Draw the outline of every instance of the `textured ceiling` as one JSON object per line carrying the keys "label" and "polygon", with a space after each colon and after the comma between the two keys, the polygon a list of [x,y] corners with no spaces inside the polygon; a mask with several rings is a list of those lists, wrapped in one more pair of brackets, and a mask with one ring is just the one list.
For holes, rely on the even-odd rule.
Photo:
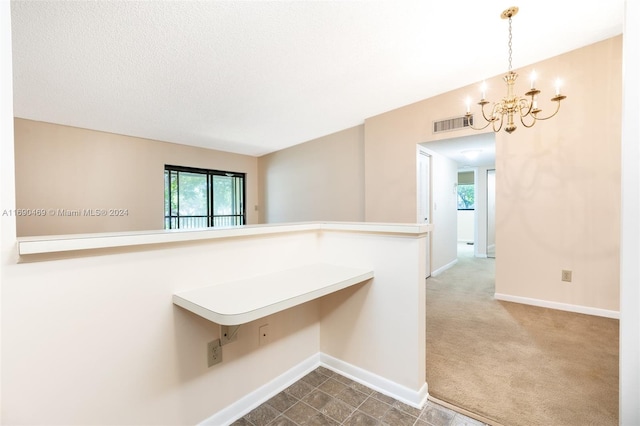
{"label": "textured ceiling", "polygon": [[505,72],[507,65],[507,22],[498,17],[503,10],[515,4],[521,11],[513,19],[513,67],[517,68],[622,33],[623,1],[524,0],[516,1],[474,0],[426,1],[390,0],[372,1],[11,1],[14,81],[14,114],[19,117],[258,156],[363,123],[365,118]]}

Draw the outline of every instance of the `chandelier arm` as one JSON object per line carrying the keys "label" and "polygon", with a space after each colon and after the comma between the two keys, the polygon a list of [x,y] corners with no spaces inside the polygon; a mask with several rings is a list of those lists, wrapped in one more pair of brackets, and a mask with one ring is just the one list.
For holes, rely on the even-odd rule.
{"label": "chandelier arm", "polygon": [[534,126],[537,120],[535,116],[532,116],[532,121],[530,124],[526,124],[524,120],[524,117],[527,116],[520,115],[520,120],[522,125],[526,128],[530,128]]}
{"label": "chandelier arm", "polygon": [[[483,130],[488,127],[491,123],[489,120],[483,127],[474,127],[473,125],[469,125],[468,127],[474,130]],[[468,113],[467,116],[472,116],[472,114]]]}
{"label": "chandelier arm", "polygon": [[536,120],[546,120],[551,118],[555,116],[558,112],[560,108],[560,100],[553,101],[558,103],[555,111],[554,113],[546,117],[537,117],[537,114],[535,117]]}
{"label": "chandelier arm", "polygon": [[[530,114],[533,109],[532,106],[532,102],[528,102],[525,98],[520,98],[518,102],[518,113],[520,120],[521,124],[526,128],[531,128],[535,124],[536,120],[535,114]],[[531,116],[532,120],[530,124],[525,123],[525,117]],[[527,112],[523,114],[522,111],[523,109],[527,109]]]}
{"label": "chandelier arm", "polygon": [[[530,115],[530,114],[533,109],[533,96],[531,100],[532,101],[530,101],[525,98],[519,98],[518,103],[518,111],[521,118]],[[521,110],[526,109],[526,113],[523,114]]]}
{"label": "chandelier arm", "polygon": [[[491,119],[487,118],[484,108],[484,106],[489,102],[480,102],[482,116],[486,123],[484,126],[480,127],[475,127],[472,125],[467,126],[474,130],[483,130],[487,128],[488,126],[496,121],[495,119]],[[496,105],[494,105],[493,110],[494,110],[493,114],[495,115],[495,111]],[[467,112],[466,116],[471,116],[472,114]]]}
{"label": "chandelier arm", "polygon": [[[504,120],[504,114],[501,114],[499,119],[497,118],[496,118],[492,121],[493,125],[493,131],[497,133],[498,132],[502,129],[503,124]],[[496,122],[499,122],[499,125],[496,129]]]}
{"label": "chandelier arm", "polygon": [[[482,104],[481,107],[482,117],[483,115],[484,120],[490,123],[495,120],[493,119],[487,118],[484,107],[485,104]],[[496,106],[495,103],[492,109],[492,116],[494,116]]]}

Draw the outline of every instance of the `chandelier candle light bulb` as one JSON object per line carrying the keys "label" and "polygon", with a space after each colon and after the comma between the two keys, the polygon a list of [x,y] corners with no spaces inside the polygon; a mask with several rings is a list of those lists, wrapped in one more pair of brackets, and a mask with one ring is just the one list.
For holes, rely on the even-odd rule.
{"label": "chandelier candle light bulb", "polygon": [[535,70],[533,70],[530,77],[531,81],[531,89],[534,89],[535,87],[536,74]]}
{"label": "chandelier candle light bulb", "polygon": [[[557,78],[555,88],[555,96],[550,100],[557,103],[555,111],[547,117],[541,117],[537,115],[542,111],[538,106],[537,95],[542,92],[535,88],[537,76],[535,70],[531,72],[530,78],[531,88],[522,97],[514,94],[515,84],[518,74],[512,70],[512,17],[516,15],[520,8],[513,6],[502,12],[501,19],[509,19],[509,38],[508,42],[509,52],[509,64],[508,71],[503,80],[507,86],[507,94],[499,102],[494,102],[488,115],[485,111],[485,105],[491,103],[485,99],[486,91],[486,84],[483,80],[481,87],[481,99],[478,103],[481,108],[482,116],[487,123],[485,126],[477,128],[469,125],[473,130],[483,130],[491,124],[494,132],[500,131],[505,123],[505,131],[511,133],[517,129],[513,116],[518,116],[521,123],[525,128],[530,128],[539,120],[546,120],[556,115],[560,107],[560,102],[567,97],[560,94],[561,79]],[[466,117],[471,119],[471,103],[469,98],[466,98]]]}

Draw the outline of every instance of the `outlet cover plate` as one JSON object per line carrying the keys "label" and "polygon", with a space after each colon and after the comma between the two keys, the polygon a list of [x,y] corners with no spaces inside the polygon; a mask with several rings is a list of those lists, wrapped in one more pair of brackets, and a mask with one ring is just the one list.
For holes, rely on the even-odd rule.
{"label": "outlet cover plate", "polygon": [[216,340],[209,342],[207,346],[207,355],[208,367],[210,367],[221,362],[222,362],[222,348],[220,339],[216,339]]}

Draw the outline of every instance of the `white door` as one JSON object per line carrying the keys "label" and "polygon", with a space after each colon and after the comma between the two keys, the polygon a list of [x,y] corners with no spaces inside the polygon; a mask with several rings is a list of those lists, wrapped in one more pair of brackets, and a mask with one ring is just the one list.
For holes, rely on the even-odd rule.
{"label": "white door", "polygon": [[[430,223],[430,207],[431,203],[430,190],[430,170],[431,156],[425,151],[419,148],[417,158],[417,223]],[[430,277],[431,264],[430,260],[431,254],[430,234],[427,234],[427,241],[426,277]]]}
{"label": "white door", "polygon": [[487,250],[486,248],[487,257],[496,258],[495,235],[495,170],[488,170],[487,173]]}

